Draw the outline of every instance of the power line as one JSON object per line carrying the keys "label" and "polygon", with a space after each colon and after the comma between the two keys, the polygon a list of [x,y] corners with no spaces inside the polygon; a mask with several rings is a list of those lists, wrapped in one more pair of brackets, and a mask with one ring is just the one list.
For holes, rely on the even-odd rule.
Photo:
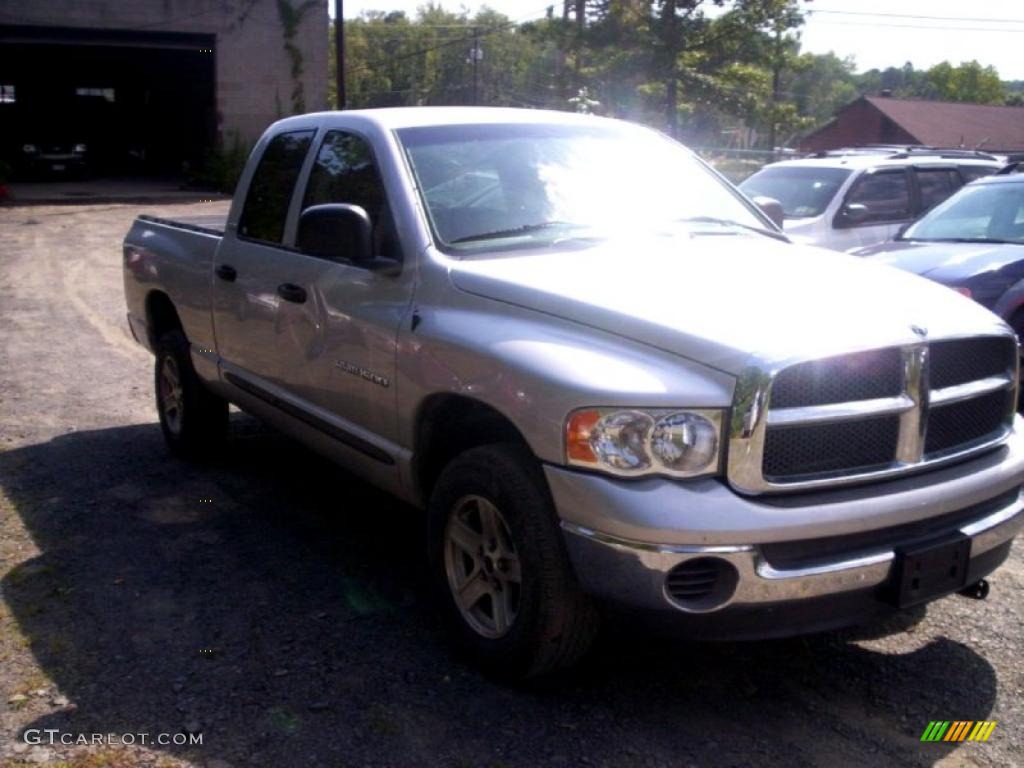
{"label": "power line", "polygon": [[966,31],[977,32],[1010,33],[1020,34],[1024,29],[1018,28],[1008,28],[949,26],[924,26],[917,24],[905,24],[890,22],[867,22],[831,20],[821,19],[816,23],[846,26],[856,26],[876,28],[898,28],[911,29],[919,31],[940,31],[945,33]]}
{"label": "power line", "polygon": [[998,23],[1011,23],[1024,24],[1024,18],[1015,19],[984,17],[960,17],[923,15],[877,12],[840,10],[806,9],[807,16],[821,14],[879,17],[937,21]]}

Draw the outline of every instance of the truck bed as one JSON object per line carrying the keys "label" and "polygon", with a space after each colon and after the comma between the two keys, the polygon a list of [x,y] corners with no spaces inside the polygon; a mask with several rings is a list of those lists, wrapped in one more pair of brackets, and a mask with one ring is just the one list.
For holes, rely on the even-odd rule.
{"label": "truck bed", "polygon": [[223,236],[225,230],[228,211],[222,213],[208,214],[200,214],[170,219],[147,215],[138,216],[139,220],[212,235]]}

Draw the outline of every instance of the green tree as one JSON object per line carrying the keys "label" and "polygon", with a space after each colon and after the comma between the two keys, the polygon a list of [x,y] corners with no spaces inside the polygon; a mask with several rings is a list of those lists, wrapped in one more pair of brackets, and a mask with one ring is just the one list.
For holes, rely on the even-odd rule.
{"label": "green tree", "polygon": [[942,100],[986,104],[1003,104],[1007,98],[997,71],[991,66],[983,67],[976,59],[954,67],[948,62],[943,62],[927,70],[927,83],[932,87],[937,98]]}

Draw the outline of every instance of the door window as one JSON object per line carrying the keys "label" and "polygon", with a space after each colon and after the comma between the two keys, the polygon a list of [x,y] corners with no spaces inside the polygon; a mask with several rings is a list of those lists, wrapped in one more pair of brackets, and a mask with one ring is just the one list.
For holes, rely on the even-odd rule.
{"label": "door window", "polygon": [[866,174],[855,185],[846,201],[846,205],[856,204],[865,205],[869,215],[859,223],[866,224],[906,220],[910,217],[910,197],[906,173],[901,170]]}
{"label": "door window", "polygon": [[303,209],[314,205],[340,203],[360,206],[367,212],[374,226],[374,246],[376,253],[389,258],[400,259],[397,236],[387,202],[384,186],[368,142],[361,137],[342,131],[329,131],[323,140],[312,168],[303,200]]}
{"label": "door window", "polygon": [[311,171],[303,203],[303,209],[313,205],[332,203],[343,203],[362,206],[376,225],[380,217],[385,199],[383,185],[367,142],[360,137],[340,131],[329,131],[325,137]]}
{"label": "door window", "polygon": [[241,237],[277,244],[282,242],[288,209],[294,188],[314,132],[310,130],[281,133],[269,142],[250,183],[239,226],[239,233]]}

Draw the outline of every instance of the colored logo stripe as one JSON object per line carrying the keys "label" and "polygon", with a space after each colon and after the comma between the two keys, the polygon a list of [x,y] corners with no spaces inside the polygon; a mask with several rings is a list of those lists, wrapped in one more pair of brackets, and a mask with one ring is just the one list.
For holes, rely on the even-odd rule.
{"label": "colored logo stripe", "polygon": [[987,741],[994,729],[997,723],[993,721],[930,721],[921,737],[920,741],[947,741],[951,742],[974,741]]}
{"label": "colored logo stripe", "polygon": [[987,741],[994,729],[997,723],[995,721],[989,722],[983,722],[985,721],[977,723],[968,740],[973,741]]}
{"label": "colored logo stripe", "polygon": [[954,721],[943,741],[962,741],[967,734],[969,727],[973,725],[973,722],[967,721]]}

